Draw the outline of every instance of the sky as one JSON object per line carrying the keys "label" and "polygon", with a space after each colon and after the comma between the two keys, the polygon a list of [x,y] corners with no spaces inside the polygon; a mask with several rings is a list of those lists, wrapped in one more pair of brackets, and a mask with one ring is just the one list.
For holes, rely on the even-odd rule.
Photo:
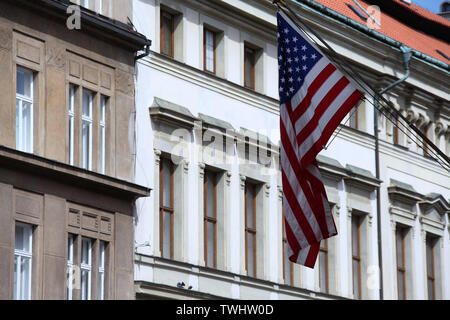
{"label": "sky", "polygon": [[438,13],[440,9],[440,4],[444,1],[442,0],[412,0],[412,2],[426,9],[435,13]]}

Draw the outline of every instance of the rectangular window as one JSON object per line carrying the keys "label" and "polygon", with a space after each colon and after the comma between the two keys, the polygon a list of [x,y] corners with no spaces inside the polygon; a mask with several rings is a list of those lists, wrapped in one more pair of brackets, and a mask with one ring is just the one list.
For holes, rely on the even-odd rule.
{"label": "rectangular window", "polygon": [[92,125],[93,121],[92,114],[92,109],[93,97],[94,93],[88,90],[83,89],[82,103],[82,168],[92,170]]}
{"label": "rectangular window", "polygon": [[285,227],[285,225],[284,208],[282,206],[282,238],[283,260],[283,273],[284,281],[286,285],[293,285],[293,264],[289,259],[289,257],[287,253],[288,245]]}
{"label": "rectangular window", "polygon": [[396,254],[397,260],[397,276],[398,298],[400,300],[406,300],[406,278],[405,255],[405,240],[407,229],[399,227],[397,227],[396,232]]}
{"label": "rectangular window", "polygon": [[427,273],[427,279],[428,299],[431,300],[435,300],[436,298],[435,269],[435,246],[436,242],[437,242],[435,238],[427,236],[426,241],[426,251]]}
{"label": "rectangular window", "polygon": [[210,30],[205,28],[204,31],[204,70],[213,73],[217,72],[216,71],[216,34]]}
{"label": "rectangular window", "polygon": [[173,242],[174,236],[173,232],[174,228],[173,224],[174,218],[174,196],[173,192],[174,184],[174,167],[172,161],[169,159],[161,158],[160,169],[160,249],[162,257],[170,259],[173,259]]}
{"label": "rectangular window", "polygon": [[91,283],[92,271],[92,240],[88,238],[82,238],[81,263],[80,267],[81,277],[81,300],[91,300],[91,287],[92,281]]}
{"label": "rectangular window", "polygon": [[352,255],[353,289],[354,299],[361,299],[361,262],[360,239],[360,222],[361,218],[357,215],[353,215],[351,220],[352,228]]}
{"label": "rectangular window", "polygon": [[400,131],[399,127],[400,123],[399,122],[399,118],[397,114],[394,115],[393,126],[393,143],[397,145],[401,144],[400,143]]}
{"label": "rectangular window", "polygon": [[244,83],[245,87],[255,90],[255,57],[256,53],[254,49],[253,49],[246,46],[244,48]]}
{"label": "rectangular window", "polygon": [[216,191],[217,193],[216,182],[217,174],[209,171],[205,171],[204,186],[204,257],[206,266],[214,268],[216,267],[217,257],[217,241],[216,243],[217,235],[217,198]]}
{"label": "rectangular window", "polygon": [[321,242],[320,240],[319,261],[319,281],[320,291],[323,293],[329,293],[328,271],[328,240],[322,240]]}
{"label": "rectangular window", "polygon": [[[423,140],[423,155],[425,156],[429,156],[429,147],[427,143]],[[429,138],[428,130],[429,126],[424,126],[424,127],[422,131],[423,135],[427,138]]]}
{"label": "rectangular window", "polygon": [[98,300],[104,300],[105,298],[105,253],[107,245],[107,243],[103,241],[100,241],[99,248],[99,256],[98,283]]}
{"label": "rectangular window", "polygon": [[245,190],[245,240],[246,252],[245,256],[246,258],[246,269],[249,276],[255,277],[257,268],[256,263],[256,201],[256,186],[250,183],[246,183]]}
{"label": "rectangular window", "polygon": [[108,98],[104,96],[101,96],[100,107],[100,151],[100,173],[105,174],[105,166],[106,146],[105,138],[106,136],[106,110]]}
{"label": "rectangular window", "polygon": [[174,15],[171,14],[165,11],[161,10],[161,14],[160,19],[161,19],[160,28],[160,41],[161,53],[168,56],[172,58],[174,57]]}
{"label": "rectangular window", "polygon": [[75,263],[74,256],[74,249],[75,237],[73,234],[69,234],[68,239],[67,261],[67,300],[72,300],[73,298],[73,289],[74,279],[74,267]]}
{"label": "rectangular window", "polygon": [[14,300],[31,300],[32,272],[32,239],[33,227],[30,225],[17,222],[15,226],[15,239],[14,262],[14,290],[13,294]]}
{"label": "rectangular window", "polygon": [[23,68],[17,67],[16,76],[16,149],[22,151],[32,153],[33,151],[33,72]]}
{"label": "rectangular window", "polygon": [[76,86],[70,83],[69,88],[69,105],[68,112],[69,142],[69,163],[70,165],[74,165],[74,132],[75,110],[75,104]]}

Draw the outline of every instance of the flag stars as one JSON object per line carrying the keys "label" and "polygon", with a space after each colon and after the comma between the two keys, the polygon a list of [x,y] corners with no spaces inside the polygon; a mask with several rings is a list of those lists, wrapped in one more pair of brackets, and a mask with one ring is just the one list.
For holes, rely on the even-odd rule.
{"label": "flag stars", "polygon": [[303,61],[306,61],[307,60],[307,56],[305,55],[303,55],[302,58]]}
{"label": "flag stars", "polygon": [[308,68],[305,64],[302,69],[303,69],[305,72]]}
{"label": "flag stars", "polygon": [[301,76],[300,78],[299,76],[297,79],[298,82],[301,82],[302,80]]}
{"label": "flag stars", "polygon": [[294,92],[294,91],[293,87],[290,87],[289,90],[290,92]]}
{"label": "flag stars", "polygon": [[314,61],[317,57],[317,55],[316,54],[312,54],[311,57]]}
{"label": "flag stars", "polygon": [[291,77],[287,80],[292,83],[294,79]]}
{"label": "flag stars", "polygon": [[298,39],[296,38],[298,37],[293,37],[292,41],[295,43],[296,43]]}
{"label": "flag stars", "polygon": [[298,48],[296,47],[294,47],[293,51],[296,52],[298,51]]}
{"label": "flag stars", "polygon": [[288,67],[288,72],[291,73],[293,72],[291,71],[293,71],[291,67],[289,69]]}
{"label": "flag stars", "polygon": [[289,55],[291,52],[290,47],[289,49],[288,47],[286,51]]}
{"label": "flag stars", "polygon": [[285,28],[284,31],[285,35],[286,34],[289,32],[288,28]]}
{"label": "flag stars", "polygon": [[287,61],[289,64],[292,63],[292,59],[290,58],[288,58]]}
{"label": "flag stars", "polygon": [[296,58],[294,59],[297,64],[299,60],[299,58],[298,57],[294,57]]}
{"label": "flag stars", "polygon": [[306,45],[303,45],[301,48],[302,51],[306,51],[307,49]]}
{"label": "flag stars", "polygon": [[289,38],[286,38],[285,41],[286,44],[289,44],[290,41]]}

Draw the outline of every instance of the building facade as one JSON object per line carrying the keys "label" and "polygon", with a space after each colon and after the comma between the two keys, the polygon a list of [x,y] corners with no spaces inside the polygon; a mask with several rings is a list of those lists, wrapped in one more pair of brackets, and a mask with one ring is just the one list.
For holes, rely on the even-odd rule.
{"label": "building facade", "polygon": [[119,1],[103,1],[106,5],[100,8],[101,0],[82,1],[82,7],[68,1],[38,0],[34,1],[1,1],[0,6],[0,196],[0,299],[134,299],[133,253],[134,249],[133,219],[135,199],[149,195],[150,189],[134,184],[134,71],[136,53],[150,45],[150,41],[127,25],[127,17],[132,17],[131,2]]}
{"label": "building facade", "polygon": [[[133,22],[137,29],[153,41],[150,55],[137,63],[136,106],[136,183],[155,190],[150,196],[137,201],[135,232],[137,247],[135,257],[135,290],[137,299],[171,298],[180,299],[450,299],[450,277],[444,272],[450,268],[450,226],[449,222],[450,174],[430,157],[427,147],[402,133],[384,115],[378,118],[378,148],[374,131],[373,97],[368,96],[340,125],[338,135],[318,159],[339,235],[324,242],[314,270],[293,264],[286,260],[282,205],[282,187],[279,166],[279,119],[276,8],[270,1],[135,0]],[[351,1],[286,1],[302,17],[375,88],[381,90],[406,74],[400,45],[413,49],[409,77],[385,95],[390,101],[449,156],[450,152],[450,98],[448,90],[449,62],[437,51],[448,52],[450,46],[438,36],[405,24],[399,16],[407,7],[380,8],[381,29],[370,28],[364,13],[350,9]],[[414,19],[429,19],[418,8]],[[379,1],[359,1],[365,9]],[[392,0],[396,6],[409,6],[399,0]],[[435,29],[446,28],[439,19]],[[376,152],[379,157],[379,175],[376,169]],[[419,37],[424,37],[429,45],[424,46]],[[389,30],[397,30],[399,34],[389,34]]]}

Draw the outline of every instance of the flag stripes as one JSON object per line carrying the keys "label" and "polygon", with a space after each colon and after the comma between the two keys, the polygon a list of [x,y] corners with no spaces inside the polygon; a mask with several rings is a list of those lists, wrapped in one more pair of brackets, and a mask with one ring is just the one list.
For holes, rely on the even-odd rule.
{"label": "flag stripes", "polygon": [[336,228],[318,166],[315,158],[325,145],[338,125],[349,111],[358,103],[362,95],[336,67],[315,47],[283,12],[278,12],[278,41],[280,112],[281,157],[283,192],[283,207],[285,214],[285,226],[289,259],[294,262],[313,268],[320,248],[320,241],[337,234]]}

